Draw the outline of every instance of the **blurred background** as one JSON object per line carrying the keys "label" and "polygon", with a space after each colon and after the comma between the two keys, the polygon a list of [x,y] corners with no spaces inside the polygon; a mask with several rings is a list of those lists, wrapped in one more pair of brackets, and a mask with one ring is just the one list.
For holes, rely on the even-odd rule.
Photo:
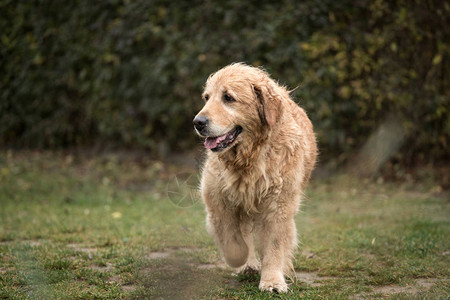
{"label": "blurred background", "polygon": [[200,96],[204,82],[209,74],[230,63],[240,61],[255,66],[262,66],[280,82],[295,90],[292,96],[308,113],[315,127],[320,147],[320,164],[326,172],[345,166],[368,175],[383,173],[387,177],[401,179],[426,168],[431,169],[444,189],[449,185],[450,87],[450,1],[336,1],[332,0],[230,1],[49,1],[1,0],[0,5],[0,147],[7,149],[95,149],[99,151],[123,149],[138,150],[152,157],[167,158],[201,149],[199,141],[191,128],[192,118],[202,105]]}
{"label": "blurred background", "polygon": [[450,196],[450,0],[286,0],[270,1],[64,0],[0,0],[0,299],[273,299],[258,290],[258,277],[231,277],[204,226],[205,212],[198,193],[198,168],[202,160],[203,144],[193,131],[192,119],[202,106],[201,92],[208,75],[235,61],[263,67],[278,81],[292,90],[292,98],[306,110],[314,125],[320,149],[319,161],[296,221],[301,243],[294,261],[297,281],[290,286],[292,299],[400,299],[447,299],[450,292]]}

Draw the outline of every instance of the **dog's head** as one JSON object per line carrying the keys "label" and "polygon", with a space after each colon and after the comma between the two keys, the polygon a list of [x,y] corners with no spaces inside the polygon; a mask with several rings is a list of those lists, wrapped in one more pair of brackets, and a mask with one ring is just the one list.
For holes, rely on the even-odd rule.
{"label": "dog's head", "polygon": [[205,138],[204,146],[214,152],[223,151],[241,143],[250,143],[277,124],[281,111],[281,102],[284,94],[288,94],[286,90],[274,82],[265,71],[239,63],[228,66],[211,75],[207,81],[203,93],[204,107],[196,116],[193,121],[195,129],[198,135]]}

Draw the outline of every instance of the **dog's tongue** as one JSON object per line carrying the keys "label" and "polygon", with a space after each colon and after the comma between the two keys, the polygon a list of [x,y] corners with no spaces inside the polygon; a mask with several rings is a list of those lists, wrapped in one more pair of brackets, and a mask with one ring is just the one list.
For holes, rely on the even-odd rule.
{"label": "dog's tongue", "polygon": [[205,140],[204,144],[205,148],[209,149],[213,149],[217,147],[219,143],[225,139],[227,135],[226,133],[225,135],[224,135],[217,137],[207,137]]}

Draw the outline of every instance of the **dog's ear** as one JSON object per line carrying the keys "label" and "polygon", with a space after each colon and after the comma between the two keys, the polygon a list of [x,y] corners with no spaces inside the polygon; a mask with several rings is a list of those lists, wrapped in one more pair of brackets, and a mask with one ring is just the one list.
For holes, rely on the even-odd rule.
{"label": "dog's ear", "polygon": [[278,120],[281,113],[281,97],[275,93],[273,89],[267,84],[259,86],[253,85],[254,92],[255,92],[258,103],[258,113],[260,118],[263,125],[267,125],[270,127],[274,126]]}

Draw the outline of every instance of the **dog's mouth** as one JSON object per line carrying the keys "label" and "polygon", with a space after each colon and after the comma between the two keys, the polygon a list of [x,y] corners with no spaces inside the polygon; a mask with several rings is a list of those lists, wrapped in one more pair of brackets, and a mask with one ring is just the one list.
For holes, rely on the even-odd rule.
{"label": "dog's mouth", "polygon": [[209,149],[215,152],[220,151],[226,148],[232,144],[236,139],[242,131],[242,126],[238,126],[234,128],[234,129],[227,133],[223,135],[216,137],[207,137],[205,140],[204,144],[205,148]]}

